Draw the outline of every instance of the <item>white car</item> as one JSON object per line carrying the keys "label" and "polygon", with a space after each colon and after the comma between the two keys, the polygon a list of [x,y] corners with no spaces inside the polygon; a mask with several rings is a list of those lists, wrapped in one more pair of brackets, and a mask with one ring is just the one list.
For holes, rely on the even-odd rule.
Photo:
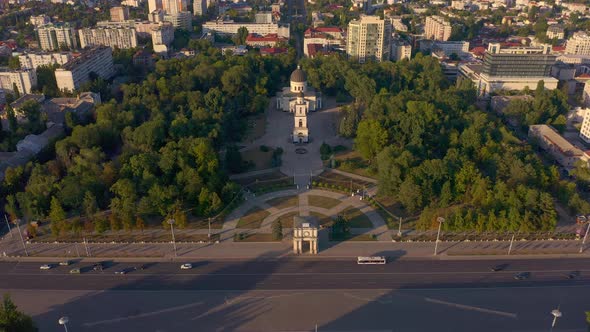
{"label": "white car", "polygon": [[40,270],[50,270],[52,267],[53,266],[49,264],[45,264],[41,266],[40,265]]}
{"label": "white car", "polygon": [[182,264],[180,268],[183,270],[193,269],[192,268],[192,264],[190,263],[184,263],[186,264]]}

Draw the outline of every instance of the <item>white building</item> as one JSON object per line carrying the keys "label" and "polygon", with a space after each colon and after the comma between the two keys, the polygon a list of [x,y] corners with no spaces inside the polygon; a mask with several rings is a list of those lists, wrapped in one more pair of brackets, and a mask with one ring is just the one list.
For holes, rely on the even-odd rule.
{"label": "white building", "polygon": [[152,45],[164,45],[169,46],[174,40],[174,29],[173,25],[169,22],[162,22],[156,27],[151,28]]}
{"label": "white building", "polygon": [[442,17],[440,16],[430,16],[426,18],[425,29],[425,38],[430,39],[442,41],[446,41],[450,38],[452,30],[451,24]]}
{"label": "white building", "polygon": [[167,13],[163,15],[163,20],[171,23],[174,27],[179,29],[183,29],[187,31],[192,31],[192,14],[186,10],[182,12],[175,13],[169,14]]}
{"label": "white building", "polygon": [[558,25],[552,25],[548,27],[546,34],[547,38],[552,39],[556,38],[557,39],[564,39],[565,35],[564,28]]}
{"label": "white building", "polygon": [[391,17],[391,22],[393,29],[393,30],[398,31],[406,32],[408,31],[408,27],[402,22],[402,18],[398,16],[394,16],[396,17]]}
{"label": "white building", "polygon": [[252,33],[260,35],[276,34],[281,37],[289,38],[290,36],[289,25],[280,25],[276,23],[266,24],[260,24],[244,22],[235,22],[230,20],[226,21],[219,20],[217,21],[209,21],[203,24],[203,33],[212,33],[232,35],[237,34],[240,27],[245,27],[248,31],[248,33]]}
{"label": "white building", "polygon": [[537,140],[542,148],[546,151],[561,165],[567,169],[572,169],[578,161],[583,161],[587,163],[590,159],[590,156],[585,152],[572,144],[558,133],[553,127],[546,125],[533,125],[529,127],[529,138],[533,138]]}
{"label": "white building", "polygon": [[292,138],[293,143],[309,143],[309,131],[307,123],[308,104],[305,99],[303,92],[299,92],[293,104],[294,110],[294,127],[293,131]]}
{"label": "white building", "polygon": [[76,36],[76,29],[68,23],[61,23],[57,24],[49,24],[41,26],[36,29],[36,33],[38,38],[40,48],[44,50],[58,50],[63,47],[71,49],[76,49],[78,46]]}
{"label": "white building", "polygon": [[389,18],[382,19],[378,16],[373,16],[361,15],[360,20],[351,20],[348,26],[346,50],[348,57],[357,61],[360,63],[364,63],[369,60],[381,61],[385,61],[390,59],[392,27]]}
{"label": "white building", "polygon": [[295,105],[300,93],[303,93],[303,97],[307,105],[307,110],[312,111],[316,111],[322,108],[322,101],[321,94],[317,92],[312,88],[307,86],[307,80],[305,72],[298,66],[296,70],[290,75],[290,87],[284,87],[282,91],[277,94],[276,103],[277,110],[288,111],[292,113],[295,112]]}
{"label": "white building", "polygon": [[26,69],[35,69],[41,66],[46,66],[56,64],[63,65],[72,59],[72,54],[68,52],[50,53],[43,53],[27,53],[19,55],[19,60],[21,68]]}
{"label": "white building", "polygon": [[404,59],[411,59],[412,49],[411,45],[409,43],[399,40],[396,40],[392,41],[392,49],[391,53],[392,57],[392,60],[399,61],[403,60]]}
{"label": "white building", "polygon": [[0,89],[14,93],[15,87],[20,94],[29,94],[33,88],[35,88],[37,84],[37,80],[36,73],[34,69],[27,69],[13,70],[6,68],[0,68]]}
{"label": "white building", "polygon": [[260,24],[270,24],[274,23],[272,12],[260,12],[255,14],[255,23]]}
{"label": "white building", "polygon": [[207,0],[195,0],[193,3],[193,14],[196,16],[202,16],[207,14]]}
{"label": "white building", "polygon": [[342,29],[338,27],[320,27],[316,28],[310,28],[305,31],[304,36],[304,43],[303,48],[305,56],[310,56],[309,45],[321,45],[322,48],[328,48],[332,47],[341,49],[345,47],[344,33]]}
{"label": "white building", "polygon": [[31,16],[30,19],[30,23],[34,26],[36,27],[45,25],[50,23],[51,21],[48,15],[42,14],[43,15],[35,16]]}
{"label": "white building", "polygon": [[583,120],[582,125],[580,129],[580,132],[579,137],[585,142],[590,144],[590,110],[586,109]]}
{"label": "white building", "polygon": [[118,22],[125,21],[129,19],[129,9],[128,7],[124,7],[118,6],[119,7],[114,7],[110,8],[110,15],[111,21],[116,22]]}
{"label": "white building", "polygon": [[116,47],[122,49],[132,48],[137,47],[137,36],[135,28],[121,26],[119,27],[115,27],[109,28],[105,27],[101,27],[90,29],[83,29],[79,30],[80,42],[82,48],[102,45],[103,46]]}
{"label": "white building", "polygon": [[565,54],[586,55],[590,55],[590,35],[583,31],[576,31],[567,41],[565,52]]}
{"label": "white building", "polygon": [[134,7],[136,8],[140,6],[140,1],[138,0],[123,0],[121,3],[121,5],[132,7]]}
{"label": "white building", "polygon": [[90,80],[90,73],[93,73],[104,79],[109,79],[115,74],[111,47],[99,46],[87,51],[80,56],[67,63],[61,68],[56,69],[55,73],[58,89],[65,91],[73,91],[77,89],[83,84]]}

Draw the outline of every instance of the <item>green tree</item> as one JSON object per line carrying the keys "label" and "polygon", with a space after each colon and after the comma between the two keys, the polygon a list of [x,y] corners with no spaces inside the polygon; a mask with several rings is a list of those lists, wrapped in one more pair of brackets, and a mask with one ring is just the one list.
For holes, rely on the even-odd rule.
{"label": "green tree", "polygon": [[13,332],[34,332],[38,331],[36,326],[31,317],[17,310],[17,306],[13,303],[9,295],[5,293],[2,304],[0,308],[0,331]]}
{"label": "green tree", "polygon": [[233,39],[235,44],[238,45],[244,45],[247,37],[249,33],[247,28],[245,27],[240,27],[237,32]]}
{"label": "green tree", "polygon": [[49,216],[50,221],[53,222],[58,223],[62,221],[66,218],[66,214],[58,198],[54,196],[51,198],[51,202]]}
{"label": "green tree", "polygon": [[20,69],[20,62],[18,57],[14,56],[13,56],[8,59],[8,67],[11,69]]}
{"label": "green tree", "polygon": [[277,219],[273,222],[272,227],[272,236],[274,240],[279,241],[277,240],[282,240],[283,236],[283,230],[281,221],[278,219]]}
{"label": "green tree", "polygon": [[92,219],[92,218],[98,211],[98,207],[97,203],[96,198],[90,191],[86,191],[82,205],[83,207],[84,213],[86,217]]}
{"label": "green tree", "polygon": [[387,132],[378,121],[372,120],[364,120],[359,123],[357,131],[357,136],[355,140],[355,146],[363,157],[369,160],[373,160],[378,153],[383,149],[388,140],[388,134]]}
{"label": "green tree", "polygon": [[230,172],[235,173],[239,173],[243,171],[243,162],[241,154],[239,151],[238,147],[234,145],[227,146],[225,158],[226,165]]}
{"label": "green tree", "polygon": [[10,216],[13,221],[17,219],[20,215],[16,199],[14,195],[8,195],[6,198],[6,203],[4,207],[5,210]]}

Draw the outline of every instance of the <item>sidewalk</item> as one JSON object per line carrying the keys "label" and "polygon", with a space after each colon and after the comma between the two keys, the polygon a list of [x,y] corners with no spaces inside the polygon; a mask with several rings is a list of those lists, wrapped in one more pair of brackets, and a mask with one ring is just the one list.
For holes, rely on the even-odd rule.
{"label": "sidewalk", "polygon": [[[302,258],[333,259],[354,259],[358,256],[384,256],[400,258],[447,259],[494,259],[507,257],[509,242],[439,242],[438,255],[434,256],[434,242],[405,243],[385,242],[356,242],[352,241],[338,242],[328,242],[323,233],[320,242],[320,250],[318,255],[292,255],[292,244],[289,237],[280,242],[251,243],[226,241],[219,243],[177,243],[177,259],[183,260],[192,259],[277,259],[298,257]],[[89,256],[83,243],[72,244],[55,243],[27,244],[27,250],[31,256],[38,258],[48,257],[73,258],[79,257],[108,258],[167,260],[175,258],[172,243],[87,244]],[[590,258],[590,247],[582,254],[578,253],[582,241],[528,241],[514,243],[511,258],[581,257]],[[22,243],[3,239],[0,244],[5,259],[25,256]]]}

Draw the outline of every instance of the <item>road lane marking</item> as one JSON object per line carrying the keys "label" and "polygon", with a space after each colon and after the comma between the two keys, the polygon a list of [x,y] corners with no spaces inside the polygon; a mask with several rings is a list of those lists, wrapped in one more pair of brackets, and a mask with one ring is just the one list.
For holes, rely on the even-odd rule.
{"label": "road lane marking", "polygon": [[503,316],[512,318],[516,319],[518,314],[484,308],[466,305],[449,302],[426,297],[423,299],[427,302],[433,303],[440,304],[466,310],[475,311]]}
{"label": "road lane marking", "polygon": [[156,311],[148,312],[141,314],[133,315],[122,317],[116,318],[87,323],[81,324],[85,327],[92,327],[97,325],[117,323],[118,322],[134,319],[147,317],[157,315],[174,311],[181,310],[196,306],[203,304],[203,302],[198,302],[185,305],[168,308]]}

